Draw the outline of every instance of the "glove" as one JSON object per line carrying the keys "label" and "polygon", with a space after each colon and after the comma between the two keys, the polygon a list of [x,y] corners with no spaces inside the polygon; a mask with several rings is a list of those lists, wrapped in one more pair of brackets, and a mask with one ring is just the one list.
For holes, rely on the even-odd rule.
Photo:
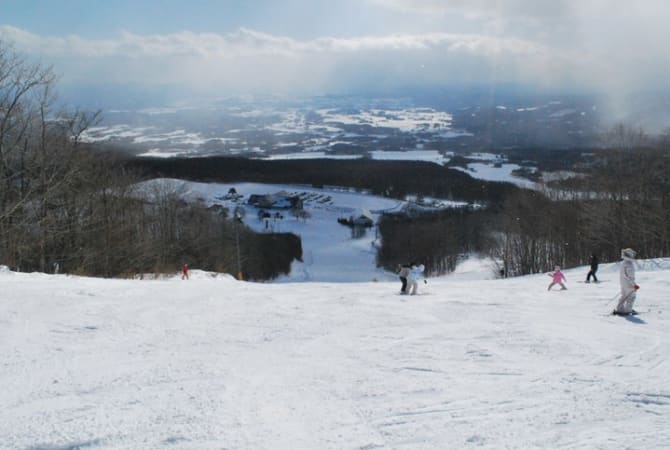
{"label": "glove", "polygon": [[635,284],[634,286],[634,290],[638,290],[640,289],[639,285]]}

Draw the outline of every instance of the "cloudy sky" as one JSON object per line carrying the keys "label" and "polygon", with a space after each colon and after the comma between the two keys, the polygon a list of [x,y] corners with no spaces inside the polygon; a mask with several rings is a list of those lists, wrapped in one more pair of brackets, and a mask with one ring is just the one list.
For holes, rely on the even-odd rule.
{"label": "cloudy sky", "polygon": [[15,49],[52,66],[65,85],[89,85],[124,84],[179,87],[197,92],[234,94],[253,93],[311,94],[342,93],[459,83],[512,83],[550,89],[581,89],[617,92],[654,89],[667,90],[670,78],[670,26],[670,3],[666,0],[291,0],[129,0],[100,1],[82,0],[0,0],[0,35],[3,41],[12,43]]}

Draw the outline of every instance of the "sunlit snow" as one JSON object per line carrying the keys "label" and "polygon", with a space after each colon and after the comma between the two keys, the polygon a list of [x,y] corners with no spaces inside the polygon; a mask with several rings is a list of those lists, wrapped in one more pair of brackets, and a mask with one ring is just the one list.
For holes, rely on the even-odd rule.
{"label": "sunlit snow", "polygon": [[263,284],[244,282],[195,270],[186,282],[176,275],[162,280],[114,280],[0,271],[0,367],[0,442],[3,449],[280,449],[665,449],[670,441],[670,320],[667,316],[670,260],[643,261],[638,270],[639,293],[636,308],[641,314],[630,319],[608,315],[618,292],[618,263],[601,265],[601,284],[583,284],[587,267],[567,270],[568,291],[546,291],[549,278],[543,274],[504,280],[485,280],[490,268],[472,264],[462,273],[421,283],[418,296],[398,296],[400,282]]}

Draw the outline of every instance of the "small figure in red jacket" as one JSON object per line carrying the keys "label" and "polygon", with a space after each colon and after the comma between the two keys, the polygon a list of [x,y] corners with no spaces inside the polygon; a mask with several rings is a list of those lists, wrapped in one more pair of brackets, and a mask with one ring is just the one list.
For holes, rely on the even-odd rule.
{"label": "small figure in red jacket", "polygon": [[547,289],[547,290],[551,290],[551,289],[554,285],[558,284],[561,286],[561,290],[565,290],[567,289],[565,285],[564,284],[565,281],[567,281],[564,275],[561,271],[559,266],[555,266],[555,271],[552,273],[547,274],[551,277],[552,277],[552,281],[549,285]]}
{"label": "small figure in red jacket", "polygon": [[181,269],[182,275],[181,279],[183,280],[187,280],[189,279],[188,270],[188,266],[187,264],[183,264]]}

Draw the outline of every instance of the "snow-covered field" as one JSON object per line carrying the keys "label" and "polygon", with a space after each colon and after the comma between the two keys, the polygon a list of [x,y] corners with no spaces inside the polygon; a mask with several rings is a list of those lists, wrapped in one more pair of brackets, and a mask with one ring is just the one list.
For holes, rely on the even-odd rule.
{"label": "snow-covered field", "polygon": [[471,177],[488,181],[508,182],[524,188],[533,189],[537,187],[536,183],[513,175],[513,171],[522,168],[519,165],[506,163],[501,165],[501,167],[495,167],[493,163],[487,162],[489,163],[469,163],[467,169],[459,167],[453,167],[453,169],[462,171],[470,175]]}
{"label": "snow-covered field", "polygon": [[617,264],[601,265],[601,284],[583,284],[587,268],[567,269],[568,291],[548,291],[546,274],[503,280],[478,280],[478,264],[469,263],[452,276],[428,280],[417,296],[397,296],[399,282],[254,284],[194,271],[191,280],[108,280],[57,275],[25,274],[0,270],[0,448],[24,450],[135,449],[667,449],[670,444],[670,299],[670,260],[645,261],[638,270],[639,295],[636,308],[642,314],[629,319],[607,315],[618,290]]}

